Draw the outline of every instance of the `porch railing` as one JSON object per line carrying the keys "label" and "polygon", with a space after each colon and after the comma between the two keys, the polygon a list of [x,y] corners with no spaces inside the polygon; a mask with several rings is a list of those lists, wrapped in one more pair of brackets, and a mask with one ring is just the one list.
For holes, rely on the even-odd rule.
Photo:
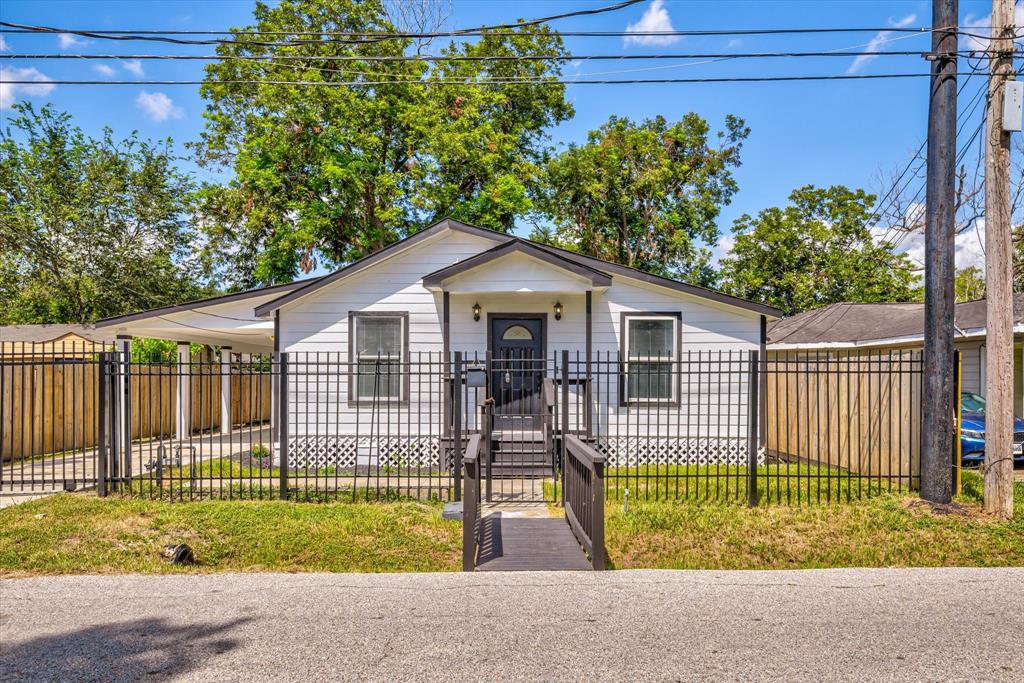
{"label": "porch railing", "polygon": [[567,435],[565,439],[564,506],[566,518],[574,534],[586,552],[595,570],[603,570],[605,566],[604,531],[604,469],[605,457],[586,444],[575,435]]}
{"label": "porch railing", "polygon": [[480,468],[481,434],[473,434],[469,438],[461,460],[465,471],[463,484],[465,492],[463,498],[463,548],[462,559],[463,571],[471,571],[475,570],[480,545],[482,526],[482,519],[480,497]]}

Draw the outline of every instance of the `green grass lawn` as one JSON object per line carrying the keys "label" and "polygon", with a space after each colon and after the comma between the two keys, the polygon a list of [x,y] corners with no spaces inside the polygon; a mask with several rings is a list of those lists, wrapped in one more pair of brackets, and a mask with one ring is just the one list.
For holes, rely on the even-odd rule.
{"label": "green grass lawn", "polygon": [[957,498],[965,514],[939,515],[912,505],[917,496],[889,492],[858,502],[793,506],[777,505],[749,509],[741,505],[657,500],[631,500],[626,512],[622,500],[606,502],[606,546],[611,564],[616,568],[794,569],[799,568],[895,566],[1024,566],[1024,483],[1015,484],[1015,517],[1007,523],[984,516],[980,509],[980,476],[969,472],[964,474],[964,494]]}
{"label": "green grass lawn", "polygon": [[[0,576],[89,573],[251,571],[456,571],[461,565],[461,523],[441,519],[442,503],[413,501],[317,503],[210,500],[179,502],[125,498],[98,499],[93,493],[61,494],[0,510]],[[1024,483],[1016,483],[1016,516],[1009,522],[995,520],[980,512],[981,483],[977,473],[964,473],[963,514],[939,515],[915,504],[920,499],[906,493],[882,493],[858,502],[764,505],[752,510],[734,497],[727,502],[630,497],[628,512],[621,497],[607,500],[606,547],[613,568],[781,569],[865,566],[1024,566]],[[199,563],[193,567],[172,567],[159,556],[164,545],[183,542],[193,546]]]}
{"label": "green grass lawn", "polygon": [[[167,573],[197,571],[316,571],[341,572],[451,571],[461,567],[461,523],[441,519],[442,504],[422,502],[307,504],[271,501],[202,501],[178,503],[132,499],[98,499],[93,493],[61,494],[0,510],[0,576],[97,573]],[[164,545],[185,542],[193,548],[199,563],[191,568],[171,566],[159,556]]]}

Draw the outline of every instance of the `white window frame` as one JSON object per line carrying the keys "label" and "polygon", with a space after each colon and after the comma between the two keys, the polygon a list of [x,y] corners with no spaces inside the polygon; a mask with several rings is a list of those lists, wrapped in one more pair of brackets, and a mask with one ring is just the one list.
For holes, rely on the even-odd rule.
{"label": "white window frame", "polygon": [[[680,335],[681,320],[679,316],[668,314],[640,313],[636,314],[626,314],[623,319],[623,328],[621,332],[623,340],[623,362],[624,366],[623,385],[623,402],[627,404],[658,403],[671,405],[678,402],[678,383],[675,379],[674,371],[679,361]],[[671,354],[668,358],[655,356],[643,356],[635,358],[631,357],[629,348],[630,334],[630,323],[635,320],[640,321],[647,320],[670,321],[672,325],[672,331]],[[631,397],[629,384],[631,363],[659,363],[670,363],[670,397],[666,398],[642,397]]]}
{"label": "white window frame", "polygon": [[[377,401],[390,402],[404,402],[407,398],[405,363],[407,359],[408,333],[408,313],[400,311],[360,311],[350,313],[351,328],[350,332],[351,338],[350,360],[353,371],[353,379],[351,391],[351,399],[360,403],[372,402],[376,397],[369,395],[362,395],[360,391],[358,370],[361,362],[366,361],[374,361],[380,363],[397,362],[399,366],[398,379],[398,396],[378,396]],[[358,327],[362,321],[369,319],[395,319],[399,321],[399,353],[398,357],[375,354],[360,354],[358,350]]]}

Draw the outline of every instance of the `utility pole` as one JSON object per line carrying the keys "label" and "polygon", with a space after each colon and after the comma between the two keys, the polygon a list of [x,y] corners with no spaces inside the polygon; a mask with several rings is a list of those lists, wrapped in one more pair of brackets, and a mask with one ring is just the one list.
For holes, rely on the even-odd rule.
{"label": "utility pole", "polygon": [[1013,515],[1013,342],[1012,251],[1010,181],[1010,132],[1004,129],[1004,105],[1005,85],[1013,73],[1014,0],[992,0],[992,39],[989,45],[990,57],[989,100],[985,165],[985,239],[986,281],[986,411],[984,479],[984,507],[986,511],[1007,518]]}
{"label": "utility pole", "polygon": [[933,0],[931,70],[928,127],[925,244],[925,298],[923,412],[921,426],[921,494],[924,499],[937,503],[948,503],[952,496],[952,447],[955,439],[953,394],[955,389],[953,362],[954,296],[955,174],[957,99],[956,89],[958,0]]}

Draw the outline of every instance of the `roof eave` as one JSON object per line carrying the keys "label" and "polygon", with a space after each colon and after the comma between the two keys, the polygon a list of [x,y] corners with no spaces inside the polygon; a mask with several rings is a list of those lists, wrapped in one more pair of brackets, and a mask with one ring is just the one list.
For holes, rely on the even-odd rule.
{"label": "roof eave", "polygon": [[567,257],[552,253],[531,242],[518,238],[512,239],[486,251],[440,269],[424,276],[422,280],[424,287],[433,291],[443,290],[444,282],[516,253],[522,254],[539,260],[566,271],[575,276],[589,281],[595,289],[608,288],[613,280],[609,274]]}
{"label": "roof eave", "polygon": [[299,298],[306,296],[323,287],[359,272],[389,257],[395,253],[434,236],[444,230],[449,229],[503,242],[514,239],[504,234],[460,222],[450,218],[444,218],[418,232],[373,253],[325,276],[315,283],[302,287],[263,304],[255,308],[255,316],[262,318],[266,318],[279,308]]}

